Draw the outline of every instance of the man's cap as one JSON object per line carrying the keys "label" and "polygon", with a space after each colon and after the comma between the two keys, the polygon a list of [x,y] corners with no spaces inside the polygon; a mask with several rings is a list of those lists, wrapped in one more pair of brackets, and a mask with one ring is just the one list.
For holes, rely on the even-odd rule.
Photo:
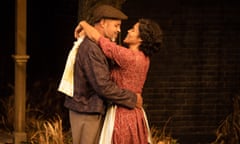
{"label": "man's cap", "polygon": [[123,12],[116,8],[112,6],[108,5],[104,5],[106,4],[102,5],[101,5],[97,7],[93,10],[92,16],[92,20],[95,22],[97,22],[101,20],[103,18],[116,19],[120,20],[124,20],[128,19],[128,16],[123,13]]}

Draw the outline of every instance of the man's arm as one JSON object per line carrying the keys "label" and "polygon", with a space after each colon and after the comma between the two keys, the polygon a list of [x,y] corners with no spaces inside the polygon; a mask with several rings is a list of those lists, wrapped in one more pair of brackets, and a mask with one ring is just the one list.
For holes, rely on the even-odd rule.
{"label": "man's arm", "polygon": [[89,45],[83,45],[88,47],[88,54],[83,61],[84,61],[84,68],[86,71],[86,76],[87,76],[90,83],[98,94],[100,96],[104,99],[105,99],[119,105],[124,106],[129,108],[140,107],[142,106],[142,99],[140,95],[137,96],[136,94],[130,91],[125,89],[121,89],[111,80],[110,75],[109,69],[107,64],[106,59],[101,50],[97,45],[92,42],[89,42]]}

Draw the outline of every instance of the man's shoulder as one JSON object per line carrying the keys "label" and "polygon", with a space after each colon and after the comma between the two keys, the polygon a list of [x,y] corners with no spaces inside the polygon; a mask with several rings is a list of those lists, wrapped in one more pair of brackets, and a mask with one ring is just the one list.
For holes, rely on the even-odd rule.
{"label": "man's shoulder", "polygon": [[85,37],[81,45],[79,45],[84,47],[85,46],[90,47],[88,46],[95,47],[99,47],[96,43],[87,37]]}
{"label": "man's shoulder", "polygon": [[95,53],[97,55],[103,55],[102,49],[93,41],[86,37],[85,37],[81,44],[80,43],[79,50],[79,54],[82,55],[86,54],[87,53]]}

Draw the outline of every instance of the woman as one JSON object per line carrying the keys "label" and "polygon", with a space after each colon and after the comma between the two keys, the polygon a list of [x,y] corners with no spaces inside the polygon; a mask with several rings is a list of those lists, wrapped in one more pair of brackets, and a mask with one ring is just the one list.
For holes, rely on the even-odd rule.
{"label": "woman", "polygon": [[[109,40],[100,35],[94,28],[85,21],[81,21],[80,25],[83,30],[88,37],[98,43],[107,57],[115,61],[116,65],[111,71],[111,75],[112,79],[116,82],[119,87],[123,88],[128,89],[136,93],[142,93],[142,91],[149,67],[150,61],[150,56],[159,50],[162,44],[162,31],[157,23],[151,20],[147,19],[141,19],[129,30],[127,35],[123,42],[129,47],[127,48],[117,45]],[[148,123],[143,109],[136,108],[132,110],[122,107],[118,106],[114,111],[115,112],[114,119],[114,125],[112,134],[111,143],[116,144],[144,144],[151,143],[148,139],[150,132],[148,127]]]}

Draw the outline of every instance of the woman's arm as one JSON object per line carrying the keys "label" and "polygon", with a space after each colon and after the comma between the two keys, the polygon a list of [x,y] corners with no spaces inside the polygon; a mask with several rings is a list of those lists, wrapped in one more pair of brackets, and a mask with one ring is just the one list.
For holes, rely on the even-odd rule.
{"label": "woman's arm", "polygon": [[105,55],[109,58],[113,60],[121,67],[128,67],[131,62],[135,60],[135,58],[132,51],[126,48],[116,44],[117,43],[112,42],[108,39],[103,37],[96,29],[85,21],[82,21],[79,23],[81,28],[85,33],[87,37],[88,37],[92,40],[96,42],[102,49]]}
{"label": "woman's arm", "polygon": [[89,38],[97,43],[98,43],[99,39],[101,36],[101,34],[92,26],[85,21],[81,21],[80,24],[80,25],[84,31],[85,33]]}

